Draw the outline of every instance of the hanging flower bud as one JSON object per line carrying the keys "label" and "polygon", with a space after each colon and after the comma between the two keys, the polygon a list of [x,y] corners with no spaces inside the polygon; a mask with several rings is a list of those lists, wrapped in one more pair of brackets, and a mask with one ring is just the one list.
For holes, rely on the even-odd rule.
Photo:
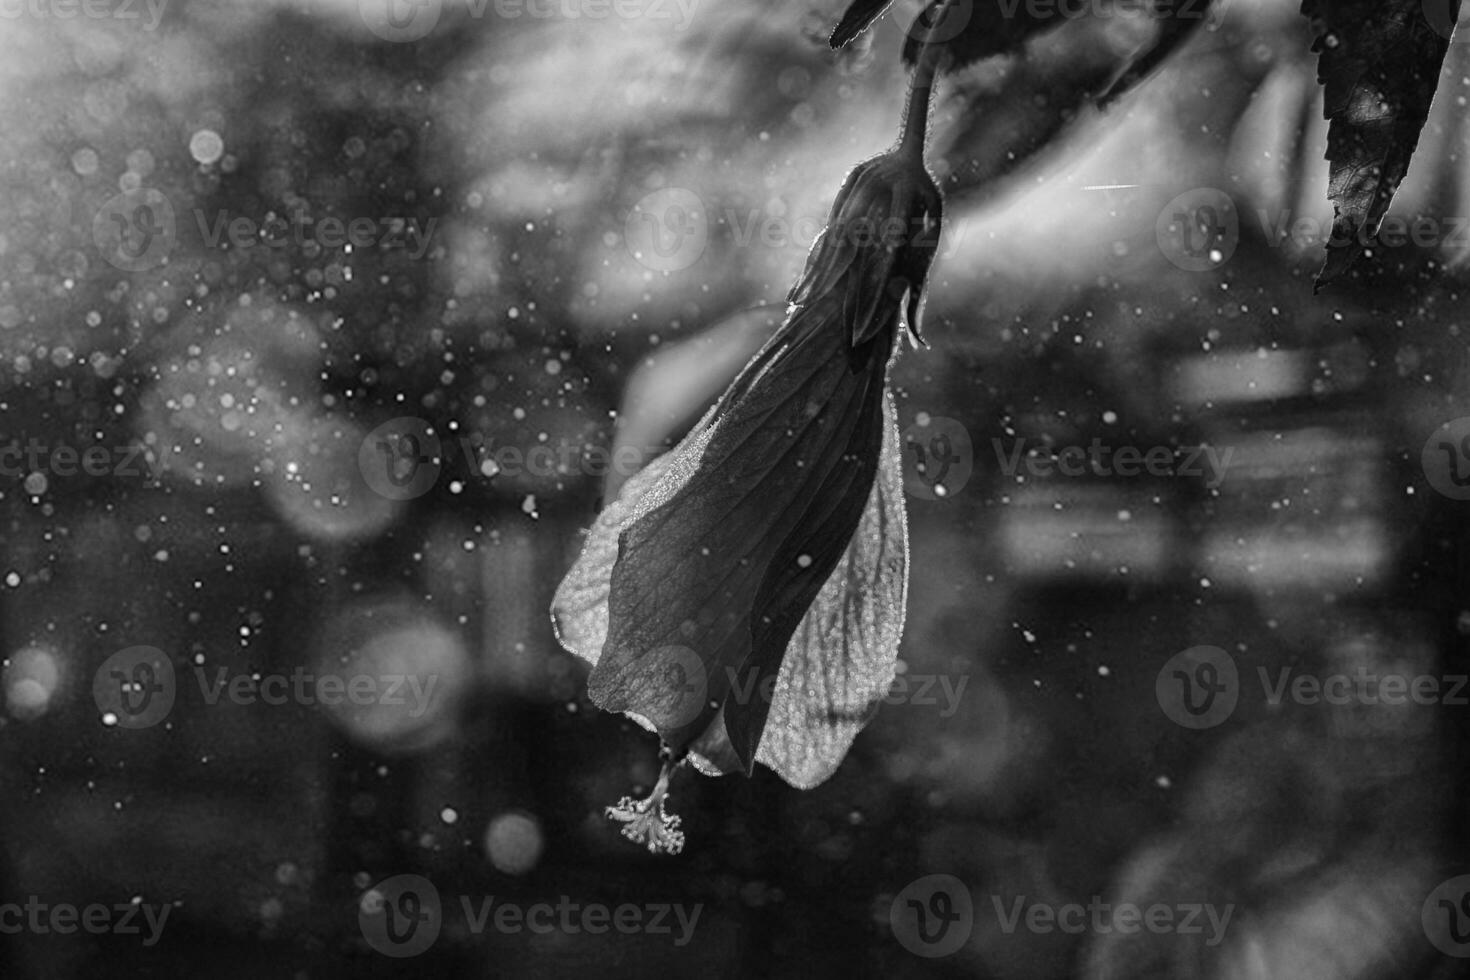
{"label": "hanging flower bud", "polygon": [[826,231],[814,246],[802,276],[788,298],[797,307],[820,306],[824,296],[839,292],[842,298],[841,319],[848,325],[854,349],[896,324],[902,301],[907,297],[906,322],[912,344],[921,343],[918,320],[924,281],[937,248],[943,205],[938,189],[920,161],[906,152],[895,151],[861,163],[849,175],[835,201]]}
{"label": "hanging flower bud", "polygon": [[897,147],[850,172],[789,299],[788,318],[681,444],[629,481],[593,526],[585,548],[553,598],[553,621],[562,644],[592,664],[588,696],[606,711],[625,713],[660,736],[664,763],[654,792],[643,802],[625,798],[607,812],[630,838],[676,854],[685,839],[664,806],[672,771],[690,757],[706,774],[751,773],[759,760],[799,789],[815,786],[835,772],[857,732],[873,717],[892,680],[907,597],[907,538],[895,412],[886,379],[900,329],[917,345],[924,286],[940,235],[942,198],[922,162],[929,102],[938,67],[948,58],[930,31],[916,69]]}
{"label": "hanging flower bud", "polygon": [[684,838],[663,808],[671,771],[689,755],[706,773],[750,772],[762,760],[796,786],[814,786],[835,771],[857,731],[871,718],[891,682],[901,632],[907,573],[907,546],[895,413],[885,380],[902,323],[917,342],[923,285],[937,245],[941,206],[937,189],[915,156],[894,153],[861,164],[848,177],[790,299],[788,319],[681,444],[625,484],[618,499],[604,511],[552,604],[554,623],[564,645],[593,664],[588,696],[604,710],[627,713],[658,733],[665,749],[664,768],[651,798],[608,809],[629,837],[676,853]]}

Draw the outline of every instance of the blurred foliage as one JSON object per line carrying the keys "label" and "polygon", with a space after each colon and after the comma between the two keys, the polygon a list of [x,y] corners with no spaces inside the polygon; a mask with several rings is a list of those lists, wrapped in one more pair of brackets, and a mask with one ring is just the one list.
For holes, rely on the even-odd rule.
{"label": "blurred foliage", "polygon": [[[543,610],[605,488],[600,473],[487,471],[470,446],[610,446],[633,418],[641,446],[671,440],[719,385],[687,372],[690,357],[733,365],[769,324],[729,316],[783,298],[806,253],[801,236],[745,239],[751,220],[820,221],[846,170],[890,144],[904,91],[897,50],[918,3],[885,17],[851,50],[824,48],[839,4],[699,4],[692,22],[475,17],[452,3],[429,37],[395,45],[372,34],[356,1],[168,4],[157,31],[115,19],[10,19],[0,43],[0,440],[145,451],[145,475],[6,477],[0,488],[0,641],[6,662],[3,892],[69,901],[179,901],[178,921],[159,950],[77,937],[7,939],[5,975],[393,975],[357,931],[356,898],[378,876],[415,869],[451,893],[709,903],[691,948],[650,937],[451,935],[413,969],[511,975],[693,973],[1058,977],[1136,963],[1127,949],[1083,949],[1079,938],[979,930],[956,956],[922,962],[894,943],[887,908],[919,874],[953,872],[986,893],[1063,898],[1208,886],[1321,923],[1323,943],[1354,934],[1384,956],[1320,960],[1343,976],[1393,975],[1423,964],[1397,913],[1343,910],[1380,877],[1389,904],[1430,877],[1457,803],[1442,769],[1463,751],[1432,724],[1325,710],[1286,720],[1254,704],[1216,733],[1186,733],[1154,709],[1156,665],[1197,642],[1229,647],[1245,671],[1281,663],[1432,663],[1456,650],[1464,519],[1425,485],[1417,460],[1429,432],[1466,411],[1464,240],[1380,250],[1321,298],[1307,288],[1322,243],[1271,234],[1301,217],[1330,229],[1325,140],[1307,28],[1292,4],[1242,0],[1107,115],[1081,105],[1099,76],[1098,34],[1127,27],[1077,22],[955,77],[938,104],[932,163],[952,202],[931,285],[928,350],[904,354],[895,372],[903,428],[923,413],[956,419],[973,435],[975,476],[952,500],[910,500],[915,565],[903,658],[907,672],[969,678],[958,712],[887,705],[832,782],[801,795],[770,776],[691,783],[678,803],[693,845],[677,864],[657,864],[615,836],[600,807],[657,770],[649,738],[586,704],[573,660],[555,650]],[[168,724],[132,733],[102,726],[89,691],[96,667],[132,643],[165,648],[178,666],[286,672],[343,648],[435,658],[422,669],[460,679],[445,716],[394,739],[393,720],[191,701]],[[1238,445],[1243,471],[1220,487],[1097,480],[1066,486],[1000,473],[993,440],[1085,445],[1094,435],[1133,445]],[[1390,214],[1466,215],[1465,46],[1452,44],[1422,142]],[[426,419],[450,446],[433,490],[408,502],[372,493],[356,461],[366,434],[401,415]],[[432,226],[426,251],[290,240],[282,248],[211,246],[218,218],[275,216]],[[1178,268],[1160,248],[1156,221],[1170,200],[1203,187],[1229,194],[1241,219],[1235,253],[1201,273]],[[704,204],[709,239],[688,267],[663,273],[640,264],[625,238],[638,201],[663,189],[688,189]],[[178,218],[167,262],[133,273],[109,265],[93,231],[117,194],[161,192]],[[1280,949],[1290,916],[1261,914],[1261,948]],[[21,672],[51,693],[37,704],[9,697]],[[725,321],[724,343],[699,347],[705,328]]]}

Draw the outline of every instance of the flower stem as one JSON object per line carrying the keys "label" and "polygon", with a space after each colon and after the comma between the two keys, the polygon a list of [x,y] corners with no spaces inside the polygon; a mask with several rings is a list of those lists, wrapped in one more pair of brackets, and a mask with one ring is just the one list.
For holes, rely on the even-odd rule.
{"label": "flower stem", "polygon": [[918,53],[912,81],[901,127],[902,133],[899,152],[921,162],[927,135],[927,127],[932,91],[936,77],[952,58],[947,42],[949,38],[940,40],[938,36],[945,18],[951,15],[952,0],[942,0],[927,28]]}

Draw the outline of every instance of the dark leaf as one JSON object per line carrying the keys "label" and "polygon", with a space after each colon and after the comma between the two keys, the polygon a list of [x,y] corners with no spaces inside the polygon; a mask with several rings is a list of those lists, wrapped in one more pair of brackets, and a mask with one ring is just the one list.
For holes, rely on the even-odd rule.
{"label": "dark leaf", "polygon": [[1166,54],[1190,40],[1185,72],[1207,84],[1227,73],[1240,75],[1256,66],[1250,59],[1232,57],[1250,35],[1247,24],[1213,26],[1210,19],[1219,8],[1198,3],[1187,9],[1186,25],[1203,24],[1212,32],[1205,38],[1194,28],[1168,35],[1174,20],[1159,21],[1141,12],[1125,18],[1081,17],[1058,30],[1035,36],[1024,46],[1021,57],[954,74],[937,104],[933,124],[936,135],[929,149],[930,161],[942,160],[946,196],[967,203],[1004,194],[1011,187],[1006,179],[1019,177],[1037,164],[1078,150],[1070,138],[1096,118],[1087,108],[1100,99],[1118,99]]}
{"label": "dark leaf", "polygon": [[937,107],[931,158],[941,158],[949,175],[945,183],[946,196],[984,197],[1004,193],[1006,177],[1023,173],[1039,158],[1064,153],[1067,140],[1082,120],[1093,118],[1085,111],[1094,93],[1106,89],[1119,72],[1118,63],[1105,38],[1107,24],[1097,19],[1089,19],[1034,41],[1014,64],[955,76]]}
{"label": "dark leaf", "polygon": [[[1065,3],[1037,4],[1019,0],[948,0],[931,0],[908,30],[902,57],[907,64],[914,64],[923,41],[932,33],[936,42],[947,44],[954,60],[952,67],[958,69],[991,56],[1018,53],[1031,38],[1077,18],[1069,12],[1078,9]],[[1100,95],[1100,102],[1112,102],[1152,73],[1163,60],[1212,16],[1214,0],[1154,0],[1147,17],[1159,25],[1151,42],[1136,53]],[[829,44],[838,49],[853,40],[887,9],[890,0],[854,0],[833,32]]]}
{"label": "dark leaf", "polygon": [[[1449,44],[1448,25],[1458,20],[1459,0],[1323,0],[1304,0],[1301,8],[1317,35],[1312,51],[1319,53],[1318,80],[1324,87],[1324,116],[1330,121],[1327,156],[1330,165],[1329,196],[1334,206],[1334,224],[1326,261],[1315,282],[1318,290],[1345,272],[1370,244],[1408,168],[1437,87],[1441,68]],[[1431,19],[1427,11],[1434,5],[1449,5],[1444,17]]]}
{"label": "dark leaf", "polygon": [[1105,107],[1129,91],[1152,74],[1172,53],[1210,21],[1213,15],[1215,0],[1156,0],[1154,16],[1158,24],[1158,31],[1147,45],[1135,53],[1120,73],[1096,99],[1100,107]]}
{"label": "dark leaf", "polygon": [[952,69],[958,69],[990,56],[1018,52],[1029,38],[1063,24],[1065,4],[1035,4],[1020,0],[952,0],[948,9],[941,12],[945,0],[932,0],[909,29],[903,51],[904,62],[911,64],[916,62],[919,49],[932,27],[936,39],[946,42],[953,57]]}
{"label": "dark leaf", "polygon": [[830,46],[835,49],[847,45],[869,27],[887,8],[893,0],[854,0],[828,39]]}

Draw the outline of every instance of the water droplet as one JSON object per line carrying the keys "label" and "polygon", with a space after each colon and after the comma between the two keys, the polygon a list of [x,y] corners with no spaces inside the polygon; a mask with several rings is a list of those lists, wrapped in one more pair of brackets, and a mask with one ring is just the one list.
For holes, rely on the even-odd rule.
{"label": "water droplet", "polygon": [[201,129],[191,136],[189,144],[189,151],[192,157],[201,165],[210,165],[215,163],[223,156],[224,144],[220,135],[212,129]]}

